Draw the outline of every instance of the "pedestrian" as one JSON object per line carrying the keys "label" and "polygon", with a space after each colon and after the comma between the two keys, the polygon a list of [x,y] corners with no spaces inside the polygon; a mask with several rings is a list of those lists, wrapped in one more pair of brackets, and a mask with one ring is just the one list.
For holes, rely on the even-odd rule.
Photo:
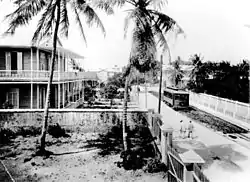
{"label": "pedestrian", "polygon": [[180,136],[181,138],[185,138],[185,134],[186,130],[185,126],[183,122],[183,120],[181,120],[180,123]]}
{"label": "pedestrian", "polygon": [[193,134],[194,126],[191,120],[190,121],[188,125],[188,138],[192,138],[191,139],[193,138]]}

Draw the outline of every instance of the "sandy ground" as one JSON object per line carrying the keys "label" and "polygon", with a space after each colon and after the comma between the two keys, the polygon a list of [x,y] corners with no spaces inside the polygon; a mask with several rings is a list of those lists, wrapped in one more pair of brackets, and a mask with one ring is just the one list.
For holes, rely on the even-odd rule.
{"label": "sandy ground", "polygon": [[52,151],[54,154],[47,158],[39,157],[41,156],[31,157],[34,152],[38,137],[18,137],[10,144],[2,146],[0,148],[1,159],[6,165],[14,179],[21,182],[29,181],[56,182],[72,181],[77,182],[77,181],[86,182],[90,181],[99,182],[107,182],[116,181],[129,182],[133,181],[148,182],[152,181],[157,182],[161,182],[166,181],[164,173],[153,173],[155,174],[146,173],[142,170],[127,170],[117,167],[116,162],[120,161],[120,155],[114,152],[108,155],[100,155],[100,148],[87,146],[87,140],[94,140],[98,138],[98,135],[93,133],[81,134],[74,133],[68,138],[54,138],[50,136],[47,137],[47,150]]}

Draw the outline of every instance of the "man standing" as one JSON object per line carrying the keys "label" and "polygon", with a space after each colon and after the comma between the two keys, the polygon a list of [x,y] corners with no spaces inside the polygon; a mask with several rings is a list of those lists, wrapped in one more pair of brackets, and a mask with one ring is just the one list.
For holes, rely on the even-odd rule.
{"label": "man standing", "polygon": [[193,134],[194,126],[191,120],[190,121],[188,125],[188,138],[192,138],[191,139],[193,138]]}
{"label": "man standing", "polygon": [[185,138],[185,130],[186,130],[185,126],[183,122],[183,120],[181,120],[180,123],[180,136],[181,138]]}

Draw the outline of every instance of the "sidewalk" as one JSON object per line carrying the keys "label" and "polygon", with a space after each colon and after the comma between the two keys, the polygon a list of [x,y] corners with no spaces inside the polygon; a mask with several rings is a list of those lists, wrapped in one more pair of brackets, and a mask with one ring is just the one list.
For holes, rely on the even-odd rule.
{"label": "sidewalk", "polygon": [[[207,151],[211,152],[223,160],[212,160],[212,163],[204,170],[204,174],[212,181],[219,182],[239,181],[244,182],[248,182],[250,178],[249,171],[250,173],[250,150],[247,149],[238,144],[207,128],[197,123],[193,122],[195,129],[194,134],[195,138],[191,141],[179,142],[183,148],[188,147],[196,150],[202,157],[206,159],[206,153]],[[174,139],[178,139],[178,131],[180,127],[180,120],[183,120],[186,125],[191,120],[187,117],[176,112],[170,108],[162,102],[161,105],[161,114],[164,122],[166,122],[173,127],[174,131]],[[158,99],[154,96],[148,93],[147,96],[147,103],[148,109],[153,109],[157,112],[158,104]],[[145,108],[145,93],[139,93],[139,104],[140,108]],[[204,146],[200,153],[194,144],[199,143]],[[236,169],[234,171],[233,165]]]}

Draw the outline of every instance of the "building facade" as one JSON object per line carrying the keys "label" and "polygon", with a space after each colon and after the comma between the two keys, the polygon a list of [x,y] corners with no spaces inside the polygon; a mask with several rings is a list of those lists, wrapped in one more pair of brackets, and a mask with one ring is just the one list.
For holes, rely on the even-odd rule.
{"label": "building facade", "polygon": [[117,66],[116,64],[114,67],[107,69],[109,68],[105,69],[102,69],[98,71],[97,72],[98,77],[101,82],[106,83],[108,79],[109,78],[113,77],[116,73],[120,73],[122,72],[122,68]]}
{"label": "building facade", "polygon": [[[47,84],[49,77],[49,67],[52,55],[52,47],[40,46],[41,47],[31,46],[8,46],[0,45],[0,52],[0,108],[30,108],[28,109],[44,108],[47,89]],[[73,103],[81,101],[83,97],[84,93],[83,91],[86,84],[93,86],[97,85],[98,79],[96,74],[91,72],[80,72],[72,71],[70,62],[75,59],[81,59],[82,57],[72,52],[61,47],[58,47],[54,69],[53,82],[52,82],[50,106],[52,108],[64,108],[69,106]]]}

